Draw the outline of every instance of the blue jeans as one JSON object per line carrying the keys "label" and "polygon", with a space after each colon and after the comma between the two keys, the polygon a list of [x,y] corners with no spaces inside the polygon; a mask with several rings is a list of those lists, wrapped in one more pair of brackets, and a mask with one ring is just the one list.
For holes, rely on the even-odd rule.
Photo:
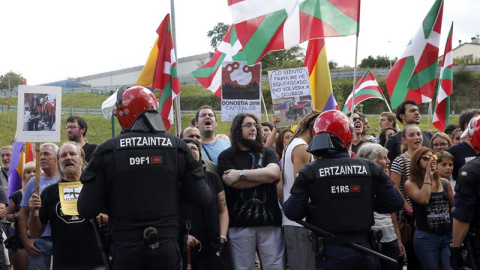
{"label": "blue jeans", "polygon": [[50,237],[46,238],[47,237],[40,237],[35,240],[34,245],[41,251],[41,255],[37,257],[28,256],[29,262],[29,270],[49,270],[51,265],[52,245],[52,241]]}
{"label": "blue jeans", "polygon": [[449,257],[450,255],[449,246],[452,242],[452,235],[450,234],[441,235],[420,230],[416,229],[414,236],[414,246],[415,252],[422,266],[423,270],[436,270],[441,269],[448,270],[452,270],[452,269],[449,263]]}

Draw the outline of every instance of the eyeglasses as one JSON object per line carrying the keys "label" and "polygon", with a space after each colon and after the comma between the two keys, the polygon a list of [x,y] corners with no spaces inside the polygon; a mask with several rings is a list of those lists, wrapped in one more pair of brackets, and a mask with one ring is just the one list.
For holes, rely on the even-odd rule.
{"label": "eyeglasses", "polygon": [[256,123],[244,123],[246,124],[242,124],[241,127],[251,128],[253,127],[257,128],[260,126]]}
{"label": "eyeglasses", "polygon": [[67,130],[71,130],[79,128],[79,126],[66,126],[65,129]]}
{"label": "eyeglasses", "polygon": [[422,160],[427,161],[431,160],[430,159],[430,158],[434,158],[432,159],[437,160],[437,156],[435,155],[430,155],[426,154],[421,156]]}

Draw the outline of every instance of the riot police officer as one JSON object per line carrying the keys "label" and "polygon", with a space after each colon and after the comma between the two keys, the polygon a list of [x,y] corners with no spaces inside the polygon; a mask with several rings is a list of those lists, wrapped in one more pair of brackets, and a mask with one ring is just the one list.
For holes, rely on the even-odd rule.
{"label": "riot police officer", "polygon": [[179,209],[180,199],[202,206],[210,203],[211,192],[205,182],[205,177],[202,167],[194,158],[184,142],[166,133],[158,112],[158,104],[152,92],[144,87],[135,86],[130,88],[122,87],[117,91],[117,100],[115,106],[115,114],[122,128],[122,133],[98,146],[81,178],[83,186],[78,202],[78,208],[80,215],[86,218],[93,218],[101,211],[107,211],[110,217],[109,226],[109,244],[110,262],[113,269],[181,269],[182,265],[177,239],[179,234]]}
{"label": "riot police officer", "polygon": [[289,219],[298,221],[306,216],[308,223],[335,235],[335,237],[325,238],[320,237],[314,240],[316,253],[316,269],[376,269],[378,262],[374,257],[368,256],[346,245],[353,243],[369,247],[368,236],[371,227],[374,223],[373,210],[382,213],[389,213],[397,211],[403,206],[404,200],[394,186],[392,181],[382,171],[378,166],[371,162],[358,158],[350,158],[348,150],[352,142],[353,130],[350,120],[346,115],[339,111],[332,110],[323,112],[316,120],[313,129],[314,138],[306,151],[319,158],[304,167],[299,173],[291,190],[291,197],[284,203],[284,212]]}
{"label": "riot police officer", "polygon": [[[450,263],[453,269],[463,269],[464,264],[464,260],[462,256],[463,249],[467,249],[469,263],[471,268],[475,270],[480,269],[480,175],[480,157],[468,162],[458,170],[458,176],[455,188],[455,208],[452,214],[454,218],[453,221],[453,227]],[[469,139],[472,147],[478,156],[480,153],[480,115],[470,121],[465,132]]]}

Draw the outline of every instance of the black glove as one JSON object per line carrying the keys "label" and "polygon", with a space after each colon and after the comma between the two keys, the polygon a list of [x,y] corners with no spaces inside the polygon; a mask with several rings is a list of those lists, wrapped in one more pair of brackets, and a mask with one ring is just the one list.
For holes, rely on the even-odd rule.
{"label": "black glove", "polygon": [[462,247],[450,247],[450,264],[453,269],[458,270],[463,270],[464,262],[462,254]]}
{"label": "black glove", "polygon": [[223,252],[225,247],[225,243],[220,242],[217,249],[216,254],[216,255],[220,257],[222,252]]}

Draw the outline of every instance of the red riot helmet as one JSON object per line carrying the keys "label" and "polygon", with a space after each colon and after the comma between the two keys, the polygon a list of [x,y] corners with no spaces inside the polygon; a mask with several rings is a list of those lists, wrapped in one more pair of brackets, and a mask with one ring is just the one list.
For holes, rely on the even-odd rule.
{"label": "red riot helmet", "polygon": [[331,150],[336,151],[348,151],[353,139],[353,127],[349,118],[349,117],[340,111],[336,110],[329,110],[320,114],[315,121],[313,128],[313,138],[307,150],[309,152],[319,157],[322,152]]}
{"label": "red riot helmet", "polygon": [[474,117],[476,118],[471,119],[465,131],[466,135],[470,140],[471,145],[474,150],[476,154],[480,154],[480,116]]}
{"label": "red riot helmet", "polygon": [[117,100],[115,104],[115,114],[120,124],[125,130],[129,130],[137,119],[143,114],[148,111],[158,112],[158,104],[154,95],[152,91],[144,87],[138,86],[129,87],[121,86],[117,91]]}

